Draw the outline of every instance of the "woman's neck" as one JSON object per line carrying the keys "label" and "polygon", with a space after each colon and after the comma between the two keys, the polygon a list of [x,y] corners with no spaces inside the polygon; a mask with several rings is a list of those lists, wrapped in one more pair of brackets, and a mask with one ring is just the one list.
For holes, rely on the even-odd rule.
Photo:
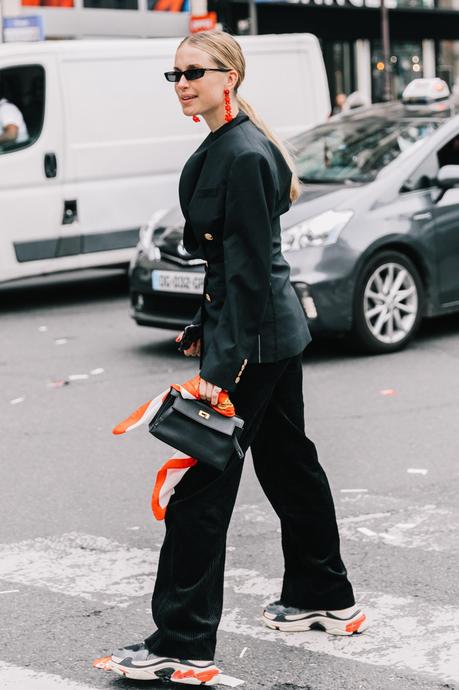
{"label": "woman's neck", "polygon": [[[216,132],[219,128],[226,124],[225,117],[225,111],[219,108],[217,112],[212,111],[203,115],[203,117],[212,133]],[[231,114],[233,119],[238,115],[239,111],[237,104],[232,103],[232,110]]]}

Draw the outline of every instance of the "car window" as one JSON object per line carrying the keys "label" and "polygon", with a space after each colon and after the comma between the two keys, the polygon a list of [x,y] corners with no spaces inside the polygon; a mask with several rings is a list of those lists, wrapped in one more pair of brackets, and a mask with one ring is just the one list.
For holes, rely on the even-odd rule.
{"label": "car window", "polygon": [[402,192],[407,192],[416,190],[427,189],[437,186],[435,182],[438,174],[439,166],[437,156],[435,153],[431,153],[421,164],[416,167],[416,169],[404,183],[401,189]]}
{"label": "car window", "polygon": [[438,164],[440,168],[446,165],[459,165],[459,134],[458,134],[447,142],[438,152],[437,154]]}
{"label": "car window", "polygon": [[300,179],[305,182],[366,182],[374,180],[382,169],[415,144],[435,131],[444,121],[431,118],[406,118],[390,119],[381,116],[369,115],[356,120],[352,118],[338,122],[332,122],[313,128],[289,141],[289,147],[292,152]]}
{"label": "car window", "polygon": [[33,144],[39,137],[43,126],[45,95],[45,75],[43,67],[39,65],[21,65],[0,70],[0,155],[10,153]]}

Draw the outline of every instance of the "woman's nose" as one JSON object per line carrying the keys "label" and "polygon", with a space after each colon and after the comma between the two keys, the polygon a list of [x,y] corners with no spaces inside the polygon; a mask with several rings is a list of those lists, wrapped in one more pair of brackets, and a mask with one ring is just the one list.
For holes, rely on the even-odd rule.
{"label": "woman's nose", "polygon": [[182,86],[186,85],[184,86],[188,85],[188,82],[184,74],[182,74],[178,83],[177,84]]}

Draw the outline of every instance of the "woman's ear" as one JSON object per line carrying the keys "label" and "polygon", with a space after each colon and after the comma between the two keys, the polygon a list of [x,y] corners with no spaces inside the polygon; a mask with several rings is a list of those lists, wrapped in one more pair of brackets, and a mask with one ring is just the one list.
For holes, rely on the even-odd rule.
{"label": "woman's ear", "polygon": [[236,87],[238,80],[239,76],[237,71],[235,70],[230,70],[230,71],[226,73],[226,88],[234,89]]}

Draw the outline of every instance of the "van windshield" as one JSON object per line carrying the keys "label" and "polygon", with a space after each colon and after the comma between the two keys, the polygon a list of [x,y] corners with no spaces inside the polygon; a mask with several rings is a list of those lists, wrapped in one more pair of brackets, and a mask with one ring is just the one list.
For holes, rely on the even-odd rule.
{"label": "van windshield", "polygon": [[295,137],[288,142],[288,148],[292,152],[299,178],[303,182],[324,183],[371,182],[382,169],[415,144],[432,133],[444,121],[432,119],[390,119],[372,116],[356,119],[352,118],[339,122],[332,122],[321,125]]}

